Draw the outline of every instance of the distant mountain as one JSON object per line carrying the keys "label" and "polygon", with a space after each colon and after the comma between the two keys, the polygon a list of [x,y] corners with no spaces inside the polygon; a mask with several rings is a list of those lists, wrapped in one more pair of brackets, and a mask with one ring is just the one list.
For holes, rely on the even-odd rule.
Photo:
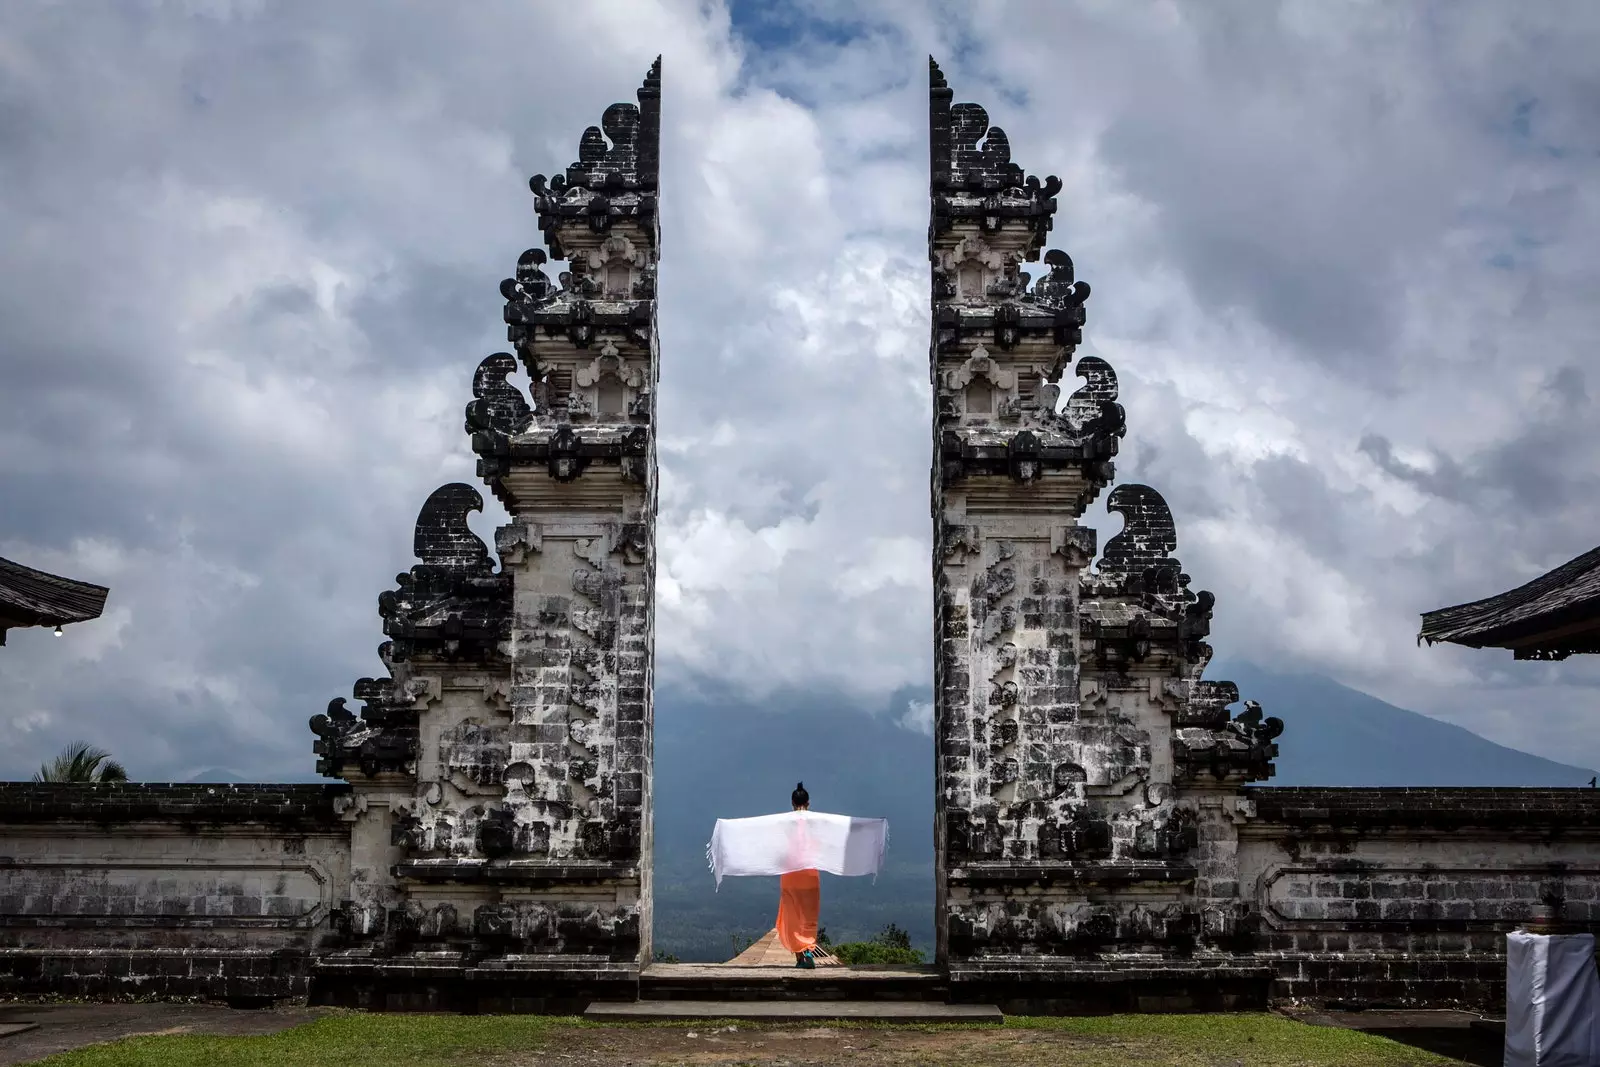
{"label": "distant mountain", "polygon": [[[715,819],[784,811],[795,782],[803,779],[818,810],[890,819],[890,842],[884,871],[876,881],[824,877],[822,923],[835,941],[868,937],[891,921],[912,933],[913,943],[931,954],[933,887],[932,867],[933,749],[931,738],[897,722],[911,701],[927,701],[927,690],[905,688],[876,710],[831,692],[784,693],[752,706],[729,695],[663,689],[657,693],[655,729],[655,947],[686,960],[724,960],[734,954],[740,938],[755,938],[772,927],[777,905],[776,879],[727,879],[716,893],[704,852]],[[1581,786],[1595,773],[1497,745],[1462,728],[1391,705],[1321,676],[1274,673],[1244,662],[1218,662],[1206,676],[1237,681],[1243,694],[1286,722],[1272,785],[1379,786]]]}
{"label": "distant mountain", "polygon": [[1319,675],[1278,674],[1245,662],[1218,662],[1206,671],[1208,677],[1236,681],[1243,698],[1260,701],[1266,714],[1279,716],[1286,723],[1272,785],[1381,786],[1577,787],[1586,785],[1596,771],[1561,764],[1494,743],[1458,726],[1392,705]]}
{"label": "distant mountain", "polygon": [[242,783],[253,781],[227,770],[219,768],[209,768],[195,773],[185,780],[189,783],[208,784],[221,784]]}
{"label": "distant mountain", "polygon": [[823,876],[823,924],[834,941],[868,938],[891,921],[911,932],[915,944],[930,951],[932,938],[933,750],[931,738],[895,722],[916,691],[904,690],[879,709],[866,709],[835,693],[781,694],[753,706],[729,696],[658,691],[655,716],[655,946],[687,960],[723,960],[733,956],[737,937],[757,938],[772,928],[777,908],[777,879],[727,878],[717,892],[708,868],[705,849],[717,817],[744,817],[788,810],[791,790],[803,779],[815,810],[889,819],[890,836],[884,869],[876,880]]}

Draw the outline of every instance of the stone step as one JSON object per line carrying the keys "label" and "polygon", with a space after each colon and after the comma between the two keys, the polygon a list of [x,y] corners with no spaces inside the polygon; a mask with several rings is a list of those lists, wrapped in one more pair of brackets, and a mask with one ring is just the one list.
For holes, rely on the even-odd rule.
{"label": "stone step", "polygon": [[835,966],[804,969],[788,966],[734,966],[726,964],[653,964],[642,970],[639,983],[641,1001],[761,1001],[768,1000],[929,1002],[947,1000],[948,989],[942,975],[930,967],[859,967]]}
{"label": "stone step", "polygon": [[859,1000],[643,1000],[635,1002],[594,1002],[583,1013],[587,1019],[618,1021],[684,1021],[721,1019],[771,1022],[860,1020],[917,1023],[941,1022],[982,1023],[1000,1024],[1005,1020],[1002,1012],[994,1005],[941,1003],[925,1001]]}

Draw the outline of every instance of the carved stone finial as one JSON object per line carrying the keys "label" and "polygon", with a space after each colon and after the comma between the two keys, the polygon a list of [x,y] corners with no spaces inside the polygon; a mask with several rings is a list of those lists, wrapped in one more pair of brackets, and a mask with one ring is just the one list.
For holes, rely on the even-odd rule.
{"label": "carved stone finial", "polygon": [[1163,497],[1151,487],[1138,484],[1122,484],[1113,489],[1107,500],[1107,510],[1123,516],[1124,528],[1107,542],[1096,572],[1101,579],[1148,592],[1178,592],[1180,565],[1173,555],[1177,546],[1175,527],[1170,510]]}
{"label": "carved stone finial", "polygon": [[1126,433],[1125,411],[1117,401],[1119,387],[1115,371],[1105,360],[1093,356],[1085,356],[1077,361],[1074,372],[1086,382],[1070,396],[1062,414],[1074,434],[1081,436],[1096,433],[1115,440]]}
{"label": "carved stone finial", "polygon": [[604,112],[599,125],[587,127],[580,139],[577,160],[567,168],[566,173],[547,180],[541,173],[530,179],[530,188],[542,199],[553,196],[559,197],[571,189],[580,187],[593,192],[654,191],[658,184],[661,60],[659,55],[650,68],[637,94],[638,103],[613,102]]}
{"label": "carved stone finial", "polygon": [[464,483],[451,483],[436,489],[430,496],[419,513],[414,534],[414,552],[424,565],[482,574],[492,574],[494,565],[485,543],[470,528],[467,522],[468,514],[483,509],[483,499],[476,489]]}
{"label": "carved stone finial", "polygon": [[977,221],[988,234],[1019,224],[1029,232],[1029,239],[1020,251],[1024,259],[1035,259],[1043,245],[1056,206],[1054,196],[1063,186],[1054,175],[1043,180],[1028,175],[1012,160],[1009,139],[1001,128],[990,125],[988,111],[977,103],[952,104],[953,94],[939,66],[930,56],[930,190],[933,200],[931,237],[937,242],[957,220]]}
{"label": "carved stone finial", "polygon": [[500,643],[509,635],[511,576],[496,572],[494,560],[484,542],[468,527],[468,514],[482,509],[483,501],[476,489],[461,482],[437,488],[420,511],[415,529],[414,550],[421,561],[397,577],[397,588],[379,595],[379,609],[386,635],[393,639],[389,657],[398,663],[421,655],[496,659],[501,656]]}
{"label": "carved stone finial", "polygon": [[1052,249],[1044,254],[1044,261],[1050,269],[1048,274],[1035,284],[1031,294],[1035,302],[1043,306],[1062,309],[1082,306],[1090,294],[1089,283],[1076,281],[1073,262],[1068,254],[1058,249]]}
{"label": "carved stone finial", "polygon": [[507,352],[491,354],[481,362],[474,375],[473,392],[476,399],[466,406],[466,432],[485,431],[513,435],[525,432],[532,423],[532,409],[521,391],[506,379],[517,370],[516,358]]}
{"label": "carved stone finial", "polygon": [[504,321],[511,327],[511,340],[523,340],[534,310],[549,299],[556,288],[542,267],[547,261],[546,253],[541,249],[534,248],[525,251],[519,259],[514,277],[502,280],[499,290],[506,301],[503,314]]}

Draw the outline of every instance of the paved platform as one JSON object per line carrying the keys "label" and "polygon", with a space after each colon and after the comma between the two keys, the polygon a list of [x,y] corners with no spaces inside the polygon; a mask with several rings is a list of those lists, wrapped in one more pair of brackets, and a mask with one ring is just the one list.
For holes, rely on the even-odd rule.
{"label": "paved platform", "polygon": [[879,966],[867,967],[833,966],[810,969],[796,968],[791,961],[787,966],[742,966],[730,964],[653,964],[643,969],[638,987],[641,1001],[709,1001],[713,1002],[798,1000],[851,1002],[856,1001],[944,1002],[949,999],[947,985],[935,968],[911,966]]}
{"label": "paved platform", "polygon": [[864,1021],[998,1023],[1005,1021],[1002,1012],[994,1005],[952,1004],[917,1001],[796,1001],[792,1000],[766,1001],[675,1000],[671,1001],[601,1002],[591,1004],[584,1014],[586,1018],[604,1021],[727,1019],[755,1021],[789,1021],[860,1020]]}

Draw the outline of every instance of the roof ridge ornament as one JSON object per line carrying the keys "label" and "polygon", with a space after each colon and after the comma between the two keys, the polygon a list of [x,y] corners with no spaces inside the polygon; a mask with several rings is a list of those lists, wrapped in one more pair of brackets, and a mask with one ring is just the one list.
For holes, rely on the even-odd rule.
{"label": "roof ridge ornament", "polygon": [[656,190],[659,176],[659,138],[661,57],[657,56],[636,94],[638,103],[615,102],[603,112],[600,124],[587,127],[580,138],[577,160],[568,166],[565,172],[548,178],[542,173],[530,177],[530,188],[539,197],[560,196],[570,190],[580,188],[595,192],[602,190]]}
{"label": "roof ridge ornament", "polygon": [[933,199],[933,234],[945,233],[956,218],[980,219],[986,232],[998,229],[1009,220],[1024,220],[1034,232],[1024,258],[1036,261],[1049,231],[1062,181],[1052,174],[1042,180],[1027,173],[1013,161],[1009,138],[1001,127],[991,125],[988,111],[978,103],[952,103],[954,95],[935,59],[930,55],[930,193]]}

